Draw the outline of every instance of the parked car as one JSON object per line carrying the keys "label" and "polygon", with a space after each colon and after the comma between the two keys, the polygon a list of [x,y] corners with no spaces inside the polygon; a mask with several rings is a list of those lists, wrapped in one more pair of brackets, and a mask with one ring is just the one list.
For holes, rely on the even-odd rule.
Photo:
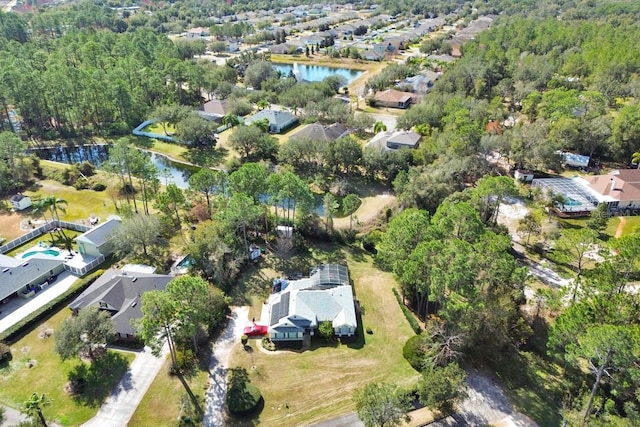
{"label": "parked car", "polygon": [[244,334],[248,336],[262,336],[267,334],[268,332],[268,326],[264,325],[252,324],[253,325],[246,326],[244,329]]}

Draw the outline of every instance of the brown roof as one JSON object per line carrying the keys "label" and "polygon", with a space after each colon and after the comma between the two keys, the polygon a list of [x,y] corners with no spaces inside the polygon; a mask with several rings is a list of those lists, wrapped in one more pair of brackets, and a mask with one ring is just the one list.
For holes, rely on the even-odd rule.
{"label": "brown roof", "polygon": [[627,169],[625,170],[617,170],[605,175],[599,175],[585,178],[591,188],[595,191],[603,196],[607,196],[614,200],[623,201],[633,201],[640,200],[640,169]]}
{"label": "brown roof", "polygon": [[388,89],[381,92],[377,92],[374,97],[375,101],[390,102],[395,103],[412,101],[415,102],[415,94],[408,92],[399,91],[394,89]]}
{"label": "brown roof", "polygon": [[230,112],[229,102],[225,99],[226,100],[213,100],[209,101],[203,105],[203,110],[205,114],[219,116],[224,116]]}

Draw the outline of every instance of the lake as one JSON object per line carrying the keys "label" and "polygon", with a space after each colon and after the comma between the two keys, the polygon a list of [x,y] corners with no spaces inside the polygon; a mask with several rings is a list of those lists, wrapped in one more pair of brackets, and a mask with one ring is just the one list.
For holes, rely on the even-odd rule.
{"label": "lake", "polygon": [[340,75],[344,77],[348,84],[364,73],[363,71],[344,68],[340,68],[314,65],[308,65],[295,63],[291,64],[283,63],[274,63],[272,67],[286,76],[292,71],[298,81],[307,80],[305,81],[315,82],[324,80],[324,78],[335,75]]}
{"label": "lake", "polygon": [[[95,145],[72,146],[74,147],[61,146],[53,148],[39,149],[31,150],[41,159],[54,161],[67,164],[73,164],[87,161],[98,167],[108,158],[108,145],[97,144]],[[146,153],[150,155],[150,159],[159,172],[158,176],[163,184],[174,183],[180,188],[185,189],[189,187],[188,182],[189,177],[198,170],[198,167],[188,165],[172,161],[166,157],[155,153]]]}

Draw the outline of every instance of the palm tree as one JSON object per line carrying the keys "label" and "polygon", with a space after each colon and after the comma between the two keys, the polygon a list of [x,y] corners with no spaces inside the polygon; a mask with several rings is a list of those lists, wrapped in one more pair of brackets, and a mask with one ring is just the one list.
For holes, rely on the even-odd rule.
{"label": "palm tree", "polygon": [[54,196],[48,196],[45,200],[47,203],[48,207],[55,216],[56,220],[59,221],[59,215],[58,210],[66,214],[66,209],[63,207],[69,204],[66,200],[58,198]]}
{"label": "palm tree", "polygon": [[376,121],[373,129],[376,134],[380,132],[386,131],[387,129],[386,125],[382,122],[380,121]]}
{"label": "palm tree", "polygon": [[259,110],[262,110],[270,107],[270,103],[265,99],[260,99],[256,104]]}
{"label": "palm tree", "polygon": [[35,391],[28,400],[24,402],[24,411],[28,416],[33,417],[37,416],[44,427],[48,427],[47,422],[42,412],[42,408],[51,404],[51,400],[45,398],[45,394],[38,395]]}
{"label": "palm tree", "polygon": [[253,122],[252,125],[257,127],[263,131],[265,133],[267,133],[269,130],[269,119],[265,118],[264,119],[258,120]]}
{"label": "palm tree", "polygon": [[640,169],[640,149],[638,152],[634,152],[632,155],[631,162],[637,164],[637,168]]}
{"label": "palm tree", "polygon": [[234,114],[229,113],[222,118],[222,124],[230,128],[237,126],[240,122],[239,118]]}
{"label": "palm tree", "polygon": [[[50,209],[49,198],[39,199],[34,201],[32,214],[37,217],[41,215],[46,223],[50,222],[47,220],[46,213],[47,211],[51,212],[52,218],[53,221],[53,214]],[[53,229],[50,229],[49,231],[51,239],[51,243],[53,243],[55,239],[53,235]]]}

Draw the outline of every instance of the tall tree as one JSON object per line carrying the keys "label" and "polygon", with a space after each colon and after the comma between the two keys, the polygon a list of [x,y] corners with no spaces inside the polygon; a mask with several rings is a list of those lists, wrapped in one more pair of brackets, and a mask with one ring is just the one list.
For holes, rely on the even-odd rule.
{"label": "tall tree", "polygon": [[384,383],[369,383],[361,389],[355,391],[354,396],[355,405],[358,416],[362,421],[366,427],[391,427],[399,425],[406,416],[409,409],[409,402],[406,396],[396,390],[394,386]]}
{"label": "tall tree", "polygon": [[95,307],[87,307],[80,310],[79,314],[70,317],[65,320],[55,334],[55,350],[63,360],[78,356],[79,354],[86,355],[92,360],[103,354],[102,350],[106,344],[112,341],[115,337],[115,329],[110,314]]}
{"label": "tall tree", "polygon": [[153,215],[146,215],[134,214],[123,221],[122,226],[117,229],[112,236],[112,242],[115,252],[124,255],[138,254],[142,253],[146,262],[151,262],[155,261],[154,254],[149,251],[154,248],[162,248],[166,247],[166,241],[162,236],[162,230],[161,223],[158,217]]}
{"label": "tall tree", "polygon": [[353,215],[361,204],[360,198],[354,194],[349,194],[342,199],[342,205],[343,213],[349,216],[350,221],[350,225],[349,229],[351,230],[353,221]]}
{"label": "tall tree", "polygon": [[437,409],[445,414],[449,414],[453,411],[455,404],[461,402],[467,395],[465,390],[466,386],[466,373],[459,367],[457,363],[451,363],[444,367],[434,367],[423,371],[422,378],[418,385],[418,393],[421,402],[428,407]]}
{"label": "tall tree", "polygon": [[157,195],[155,207],[161,211],[175,223],[179,227],[181,224],[180,210],[184,205],[186,201],[183,191],[174,184],[172,183],[166,186],[165,192],[162,192]]}
{"label": "tall tree", "polygon": [[333,231],[333,218],[339,207],[339,203],[333,194],[327,191],[323,199],[323,205],[326,221],[326,232]]}

